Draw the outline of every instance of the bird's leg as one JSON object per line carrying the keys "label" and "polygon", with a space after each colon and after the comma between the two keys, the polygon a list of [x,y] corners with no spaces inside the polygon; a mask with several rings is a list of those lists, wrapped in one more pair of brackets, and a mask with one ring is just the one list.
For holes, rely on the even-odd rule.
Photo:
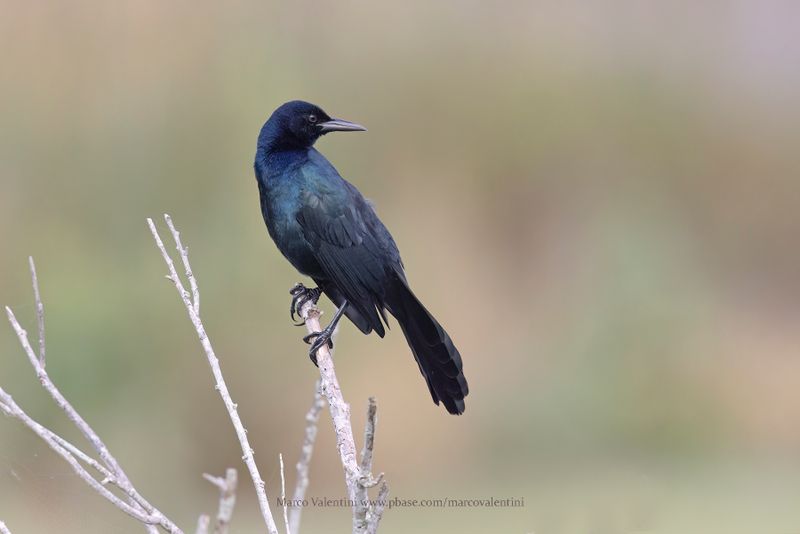
{"label": "bird's leg", "polygon": [[[322,291],[318,288],[307,288],[301,283],[297,283],[290,291],[292,298],[290,309],[290,316],[293,322],[295,319],[295,315],[298,315],[302,307],[306,302],[310,301],[316,304],[321,296]],[[306,321],[302,321],[299,323],[295,323],[296,326],[302,326]]]}
{"label": "bird's leg", "polygon": [[309,356],[314,365],[318,367],[317,360],[317,352],[323,345],[327,344],[332,350],[333,344],[331,338],[339,321],[344,313],[348,303],[345,299],[342,304],[337,310],[328,326],[324,328],[321,332],[316,332],[309,334],[303,338],[304,342],[311,344],[309,351]]}

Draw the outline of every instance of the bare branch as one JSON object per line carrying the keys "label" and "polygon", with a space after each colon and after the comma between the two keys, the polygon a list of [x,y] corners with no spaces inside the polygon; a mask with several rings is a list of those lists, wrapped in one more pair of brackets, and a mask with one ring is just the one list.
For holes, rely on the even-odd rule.
{"label": "bare branch", "polygon": [[[337,447],[344,470],[349,499],[355,500],[355,486],[360,473],[356,458],[357,454],[350,419],[350,408],[343,398],[336,374],[330,350],[327,345],[323,345],[317,352],[317,362],[320,374],[321,388],[326,398],[332,418],[337,439]],[[309,334],[322,331],[319,319],[321,312],[311,300],[304,303],[300,311],[300,317],[305,320],[305,325]]]}
{"label": "bare branch", "polygon": [[[268,530],[272,534],[277,534],[278,530],[269,507],[265,486],[254,459],[254,452],[249,443],[245,428],[241,421],[236,405],[232,400],[220,368],[219,361],[215,354],[199,315],[199,300],[192,301],[190,295],[177,273],[175,266],[164,245],[152,220],[147,218],[148,225],[170,273],[168,277],[173,283],[185,306],[190,319],[196,331],[212,371],[216,384],[216,388],[222,398],[239,440],[243,453],[243,460],[247,466],[254,485],[262,515]],[[186,249],[180,246],[179,234],[172,223],[171,218],[165,214],[165,219],[181,254],[191,288],[196,288],[196,282],[190,266]]]}
{"label": "bare branch", "polygon": [[224,491],[226,488],[226,484],[225,480],[221,477],[217,477],[207,473],[203,473],[203,478],[215,486],[221,491]]}
{"label": "bare branch", "polygon": [[[362,456],[362,465],[358,464],[355,444],[350,417],[350,407],[344,400],[337,379],[331,352],[327,345],[323,345],[317,352],[317,361],[320,374],[321,388],[328,403],[337,439],[337,447],[344,470],[349,499],[353,502],[353,533],[360,534],[366,532],[369,527],[371,507],[369,502],[367,489],[382,481],[382,474],[376,481],[367,469],[361,467],[371,467],[374,442],[375,416],[376,411],[374,399],[370,399],[364,452]],[[304,321],[309,334],[322,331],[319,319],[321,312],[310,299],[301,306],[300,315]]]}
{"label": "bare branch", "polygon": [[37,275],[33,258],[29,255],[29,264],[31,275],[34,294],[37,318],[39,342],[39,358],[40,364],[44,367],[46,363],[45,352],[44,316],[44,310],[41,298]]}
{"label": "bare branch", "polygon": [[317,427],[321,411],[326,404],[321,392],[321,383],[319,378],[314,385],[314,399],[311,407],[305,416],[306,426],[300,459],[296,465],[297,473],[297,480],[292,500],[294,504],[289,512],[289,534],[298,534],[303,507],[299,504],[304,500],[309,483],[309,470],[315,441],[317,434]]}
{"label": "bare branch", "polygon": [[373,478],[371,471],[372,467],[375,431],[377,416],[377,407],[374,397],[368,398],[368,407],[365,428],[364,445],[361,454],[360,471],[361,475],[357,482],[356,495],[357,493],[356,505],[354,513],[354,520],[357,526],[361,527],[365,530],[369,530],[370,520],[370,514],[373,510],[369,498],[368,489],[375,486],[383,481],[384,474],[382,472],[377,478]]}
{"label": "bare branch", "polygon": [[384,482],[381,486],[374,506],[369,515],[367,529],[365,534],[376,534],[383,515],[386,502],[388,497],[389,491],[387,484]]}
{"label": "bare branch", "polygon": [[204,473],[203,476],[209,482],[218,487],[220,491],[220,498],[214,531],[215,534],[227,534],[234,510],[236,499],[236,492],[238,480],[238,473],[236,469],[227,468],[225,478],[217,477]]}
{"label": "bare branch", "polygon": [[377,406],[374,397],[369,397],[368,402],[368,409],[365,430],[365,435],[364,446],[361,453],[361,462],[360,466],[362,474],[367,474],[371,473],[374,444]]}
{"label": "bare branch", "polygon": [[281,453],[279,457],[281,480],[281,499],[283,503],[283,516],[285,529],[287,534],[291,534],[288,517],[286,500],[285,481],[285,472],[283,458]]}
{"label": "bare branch", "polygon": [[50,431],[51,437],[53,440],[67,450],[77,458],[95,469],[104,477],[100,483],[104,485],[108,483],[117,484],[116,477],[107,469],[97,461],[89,456],[77,447],[58,435]]}
{"label": "bare branch", "polygon": [[210,517],[205,514],[199,516],[196,530],[194,534],[208,534],[208,530],[210,525]]}
{"label": "bare branch", "polygon": [[26,414],[16,403],[10,395],[0,388],[0,406],[5,414],[21,421],[43,440],[71,466],[74,472],[98,493],[124,512],[143,523],[150,525],[160,524],[175,534],[181,534],[181,530],[176,527],[159,512],[145,512],[138,506],[128,504],[115,495],[88,473],[70,451],[63,447],[57,440],[53,439],[54,434]]}
{"label": "bare branch", "polygon": [[176,244],[176,248],[181,258],[185,270],[185,274],[189,282],[192,296],[192,302],[195,310],[195,314],[199,316],[200,306],[200,295],[198,286],[195,278],[192,272],[188,257],[188,247],[183,246],[180,239],[180,234],[175,227],[169,215],[165,214],[165,220],[174,238]]}
{"label": "bare branch", "polygon": [[[162,513],[153,506],[138,493],[119,464],[109,451],[105,444],[71,404],[67,400],[51,380],[44,366],[43,351],[38,356],[31,345],[26,332],[21,326],[11,309],[6,306],[6,312],[10,323],[37,376],[40,383],[59,407],[63,410],[71,421],[91,444],[108,470],[114,474],[114,483],[127,495],[130,505],[143,516],[158,516],[159,520],[154,522],[150,521],[146,528],[152,534],[158,531],[152,524],[160,524],[170,532],[180,532],[179,528]],[[33,261],[29,259],[32,276],[32,281],[39,319],[40,351],[44,349],[44,325],[43,310],[38,288],[38,282]],[[78,461],[63,446],[53,442],[58,447],[55,452],[66,451],[72,460]],[[9,404],[5,408],[12,408]]]}

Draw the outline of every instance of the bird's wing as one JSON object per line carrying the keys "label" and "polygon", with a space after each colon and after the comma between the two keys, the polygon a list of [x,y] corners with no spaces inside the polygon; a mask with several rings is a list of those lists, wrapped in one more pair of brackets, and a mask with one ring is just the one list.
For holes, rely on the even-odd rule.
{"label": "bird's wing", "polygon": [[398,271],[402,273],[399,254],[392,238],[371,207],[355,188],[345,182],[346,188],[329,195],[313,192],[305,192],[301,208],[297,216],[297,220],[316,258],[326,275],[380,336],[385,333],[381,318],[385,321],[384,306],[387,277]]}

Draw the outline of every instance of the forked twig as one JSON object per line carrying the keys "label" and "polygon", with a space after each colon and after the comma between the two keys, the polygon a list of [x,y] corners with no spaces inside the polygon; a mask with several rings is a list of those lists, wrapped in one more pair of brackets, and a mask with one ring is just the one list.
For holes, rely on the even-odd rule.
{"label": "forked twig", "polygon": [[[32,347],[27,334],[10,308],[5,308],[10,323],[41,385],[97,452],[102,463],[98,462],[41,425],[28,416],[5,391],[0,390],[0,408],[5,413],[20,420],[44,440],[50,447],[67,461],[81,478],[95,490],[122,510],[145,524],[147,530],[152,534],[157,532],[155,525],[160,525],[169,532],[176,534],[182,532],[174,523],[145,499],[135,488],[120,465],[97,434],[63,395],[50,378],[45,368],[45,347],[44,314],[35,266],[33,259],[29,257],[29,263],[34,296],[36,307],[39,336],[39,355]],[[108,481],[112,481],[127,497],[127,504],[103,486]],[[98,470],[104,476],[103,483],[99,482],[84,469],[79,459]]]}
{"label": "forked twig", "polygon": [[223,401],[235,430],[243,452],[242,458],[246,465],[254,485],[262,516],[270,534],[277,534],[278,530],[270,509],[265,487],[265,483],[260,474],[254,458],[254,451],[250,445],[245,428],[238,413],[236,404],[232,400],[221,370],[220,365],[199,315],[199,303],[196,280],[190,266],[187,249],[181,245],[179,233],[173,224],[169,215],[165,214],[164,218],[171,232],[186,271],[187,278],[192,289],[192,295],[187,291],[176,270],[174,263],[164,245],[152,219],[147,219],[148,226],[167,266],[170,274],[166,277],[172,281],[185,307],[206,355],[213,374],[217,389]]}
{"label": "forked twig", "polygon": [[[367,489],[382,481],[382,475],[376,482],[370,472],[374,442],[375,414],[375,401],[371,398],[366,431],[369,435],[365,441],[365,453],[362,457],[362,465],[358,463],[350,416],[350,408],[343,398],[336,374],[331,351],[325,343],[316,353],[322,391],[326,398],[332,419],[337,440],[337,447],[344,470],[349,499],[353,502],[353,534],[366,533],[372,524],[376,530],[381,517],[375,514],[382,514],[383,509],[372,508],[367,497]],[[321,312],[312,300],[308,300],[301,307],[299,313],[309,333],[316,333],[322,330],[319,319]]]}
{"label": "forked twig", "polygon": [[296,465],[297,479],[292,501],[293,505],[289,511],[289,534],[298,534],[303,507],[301,503],[304,501],[309,482],[309,475],[310,465],[317,433],[320,414],[325,405],[325,401],[321,391],[320,378],[315,382],[313,403],[305,417],[306,425],[300,458]]}

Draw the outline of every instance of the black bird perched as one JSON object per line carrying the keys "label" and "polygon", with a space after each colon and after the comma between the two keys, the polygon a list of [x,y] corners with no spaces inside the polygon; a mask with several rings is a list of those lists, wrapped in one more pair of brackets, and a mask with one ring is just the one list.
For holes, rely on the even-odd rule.
{"label": "black bird perched", "polygon": [[462,370],[462,359],[450,337],[409,288],[397,246],[371,205],[353,185],[343,179],[329,161],[313,147],[319,137],[333,131],[365,131],[364,127],[348,121],[333,119],[317,106],[303,101],[290,101],[276,109],[260,131],[254,165],[259,190],[262,213],[270,235],[281,252],[297,270],[313,279],[318,287],[310,290],[299,284],[293,289],[292,314],[309,298],[315,302],[323,292],[338,308],[330,325],[321,332],[306,336],[305,340],[312,343],[310,355],[316,365],[316,351],[330,340],[334,327],[344,313],[365,335],[374,331],[381,337],[385,336],[386,309],[397,319],[437,405],[441,401],[450,414],[462,414],[468,386]]}

